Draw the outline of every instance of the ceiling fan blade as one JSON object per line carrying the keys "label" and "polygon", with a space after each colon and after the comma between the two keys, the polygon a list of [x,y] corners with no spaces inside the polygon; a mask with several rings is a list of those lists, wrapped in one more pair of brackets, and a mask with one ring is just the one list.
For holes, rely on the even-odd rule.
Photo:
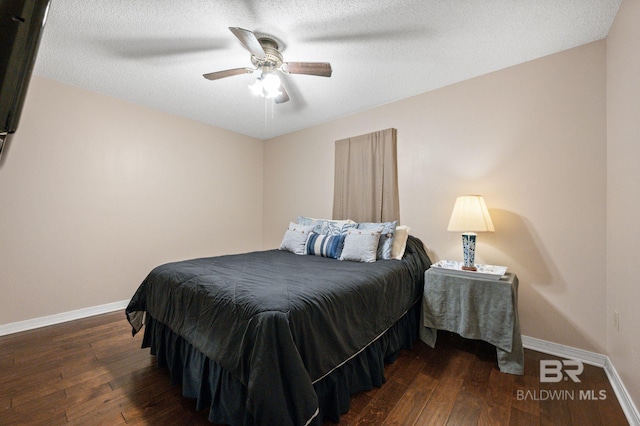
{"label": "ceiling fan blade", "polygon": [[220,71],[209,73],[203,75],[206,79],[215,80],[228,77],[247,73],[251,73],[255,71],[254,69],[245,67],[246,68],[241,68],[231,69]]}
{"label": "ceiling fan blade", "polygon": [[266,58],[266,55],[262,47],[254,33],[248,30],[237,27],[228,27],[239,40],[243,45],[252,55],[261,60]]}
{"label": "ceiling fan blade", "polygon": [[345,26],[346,30],[342,30],[334,28],[331,34],[315,34],[309,37],[303,37],[302,40],[309,42],[319,42],[323,43],[332,42],[374,42],[378,41],[387,42],[400,42],[404,40],[418,37],[428,32],[424,27],[404,27],[388,29],[367,29],[360,31],[354,29],[350,22]]}
{"label": "ceiling fan blade", "polygon": [[303,74],[327,77],[330,77],[332,74],[332,69],[330,63],[324,62],[288,62],[282,64],[282,69],[285,73],[294,74]]}
{"label": "ceiling fan blade", "polygon": [[229,40],[220,40],[202,37],[157,37],[153,38],[143,37],[122,37],[120,38],[113,38],[96,40],[97,45],[108,51],[109,54],[125,58],[146,59],[163,58],[171,56],[186,55],[224,49],[230,44]]}
{"label": "ceiling fan blade", "polygon": [[290,100],[290,98],[285,88],[284,84],[281,83],[279,90],[281,94],[274,98],[275,103],[278,104],[284,103]]}

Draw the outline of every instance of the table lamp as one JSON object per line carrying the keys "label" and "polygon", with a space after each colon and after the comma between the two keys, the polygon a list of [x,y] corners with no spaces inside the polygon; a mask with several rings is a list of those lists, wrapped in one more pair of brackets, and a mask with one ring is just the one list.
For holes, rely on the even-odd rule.
{"label": "table lamp", "polygon": [[462,232],[463,252],[464,261],[461,269],[466,270],[476,271],[474,260],[475,256],[476,232],[494,232],[494,227],[491,218],[484,200],[481,195],[469,195],[467,196],[461,196],[457,198],[453,209],[448,227],[448,231],[453,231]]}

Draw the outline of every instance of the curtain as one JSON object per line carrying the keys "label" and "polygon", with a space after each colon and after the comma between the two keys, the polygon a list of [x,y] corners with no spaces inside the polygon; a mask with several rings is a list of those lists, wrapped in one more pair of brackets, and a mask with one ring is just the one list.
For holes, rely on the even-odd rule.
{"label": "curtain", "polygon": [[333,219],[351,219],[357,222],[385,222],[399,220],[399,203],[397,169],[397,154],[396,129],[391,128],[368,134],[336,141],[335,146],[335,167]]}

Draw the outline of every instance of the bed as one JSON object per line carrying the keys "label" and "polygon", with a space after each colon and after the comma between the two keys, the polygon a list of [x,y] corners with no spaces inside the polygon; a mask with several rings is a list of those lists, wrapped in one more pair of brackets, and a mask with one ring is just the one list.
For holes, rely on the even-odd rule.
{"label": "bed", "polygon": [[301,256],[282,250],[274,250],[190,260],[166,264],[155,268],[137,289],[126,310],[134,335],[144,327],[143,348],[150,348],[159,365],[169,369],[172,383],[181,385],[183,396],[197,399],[197,410],[209,408],[209,421],[234,425],[270,424],[289,425],[319,424],[325,419],[339,421],[340,414],[348,411],[350,394],[384,384],[383,363],[392,360],[400,349],[411,347],[418,334],[419,312],[424,283],[424,273],[431,263],[420,240],[410,235],[402,260],[381,260],[371,263],[343,261],[317,256]]}

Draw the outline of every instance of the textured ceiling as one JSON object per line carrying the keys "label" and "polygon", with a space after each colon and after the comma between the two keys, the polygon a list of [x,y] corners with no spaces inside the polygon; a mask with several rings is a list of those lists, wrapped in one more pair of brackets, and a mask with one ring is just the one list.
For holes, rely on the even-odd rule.
{"label": "textured ceiling", "polygon": [[[407,97],[606,37],[621,0],[331,0],[316,1],[290,0],[250,1],[226,0],[53,0],[36,64],[35,74],[262,139],[266,139]],[[331,78],[289,74],[283,79],[292,101],[278,105],[253,96],[247,86],[257,78],[253,73],[212,81],[204,79],[201,74],[224,69],[251,66],[250,55],[229,30],[231,25],[274,36],[281,44],[285,61],[330,62],[334,70]]]}

